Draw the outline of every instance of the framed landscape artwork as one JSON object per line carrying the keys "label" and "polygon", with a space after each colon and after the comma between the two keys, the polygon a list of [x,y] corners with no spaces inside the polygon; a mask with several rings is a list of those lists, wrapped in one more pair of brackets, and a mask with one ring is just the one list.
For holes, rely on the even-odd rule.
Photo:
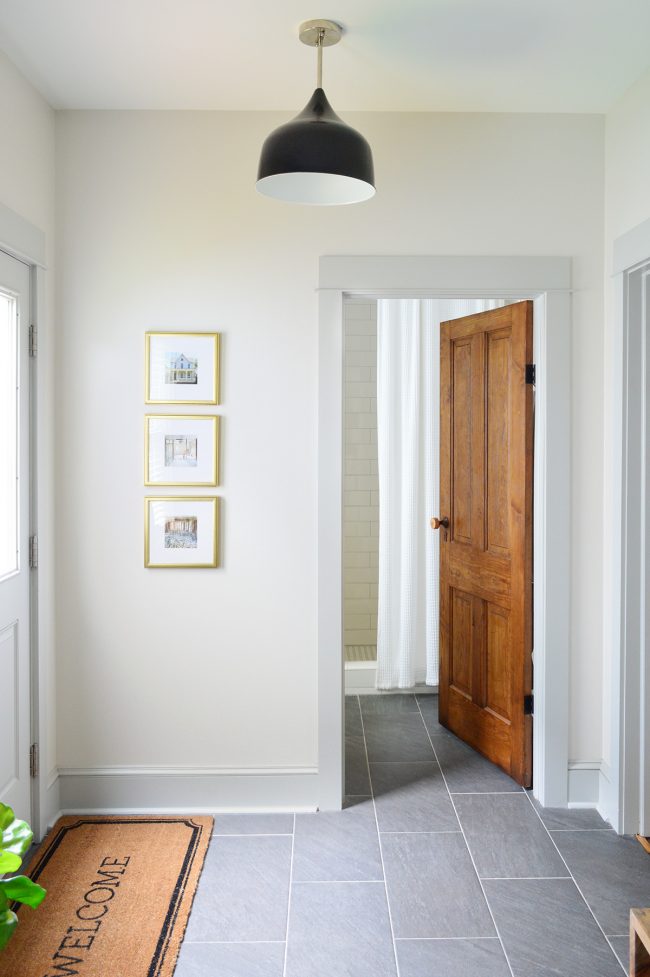
{"label": "framed landscape artwork", "polygon": [[220,421],[219,416],[193,415],[145,415],[145,454],[144,459],[145,485],[169,486],[174,485],[217,486],[219,477],[219,443]]}
{"label": "framed landscape artwork", "polygon": [[147,332],[145,336],[145,403],[150,404],[209,404],[214,405],[219,403],[219,379],[220,333],[166,332]]}
{"label": "framed landscape artwork", "polygon": [[213,568],[218,566],[219,518],[217,498],[187,497],[147,497],[145,501],[145,568],[177,568],[182,567]]}

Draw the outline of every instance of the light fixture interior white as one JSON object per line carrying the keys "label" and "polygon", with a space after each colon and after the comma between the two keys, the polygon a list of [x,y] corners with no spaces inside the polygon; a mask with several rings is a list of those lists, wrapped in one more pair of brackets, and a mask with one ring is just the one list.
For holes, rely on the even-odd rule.
{"label": "light fixture interior white", "polygon": [[356,203],[370,199],[376,192],[372,185],[356,178],[338,174],[314,172],[290,172],[267,176],[256,182],[256,189],[263,195],[291,203],[328,206]]}

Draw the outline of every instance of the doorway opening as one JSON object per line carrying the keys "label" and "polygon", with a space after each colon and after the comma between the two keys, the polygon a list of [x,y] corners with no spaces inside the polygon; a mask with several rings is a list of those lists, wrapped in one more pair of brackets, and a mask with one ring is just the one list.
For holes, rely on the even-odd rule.
{"label": "doorway opening", "polygon": [[[343,565],[346,692],[440,691],[440,719],[445,726],[527,788],[532,780],[532,647],[533,303],[493,299],[382,299],[370,303],[351,298],[344,301],[344,404]],[[358,672],[374,679],[375,690],[349,681]],[[366,663],[376,662],[374,677]]]}
{"label": "doorway opening", "polygon": [[346,298],[369,301],[379,298],[509,298],[514,301],[534,300],[536,325],[534,359],[538,369],[535,423],[535,603],[534,650],[535,672],[535,745],[534,794],[544,806],[567,806],[568,737],[569,539],[569,423],[570,259],[521,258],[359,257],[326,257],[320,263],[319,406],[319,806],[324,809],[340,808],[343,795],[344,592],[342,528],[344,512],[344,310]]}

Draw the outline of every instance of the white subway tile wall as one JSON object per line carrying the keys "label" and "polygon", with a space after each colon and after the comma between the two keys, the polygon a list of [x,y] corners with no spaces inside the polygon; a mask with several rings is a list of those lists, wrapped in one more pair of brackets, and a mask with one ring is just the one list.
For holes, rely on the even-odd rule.
{"label": "white subway tile wall", "polygon": [[343,512],[344,530],[343,549],[344,571],[344,637],[346,661],[376,660],[378,573],[379,508],[377,457],[376,349],[377,345],[377,306],[375,301],[348,299],[344,306],[344,360],[345,366],[344,389],[344,461]]}

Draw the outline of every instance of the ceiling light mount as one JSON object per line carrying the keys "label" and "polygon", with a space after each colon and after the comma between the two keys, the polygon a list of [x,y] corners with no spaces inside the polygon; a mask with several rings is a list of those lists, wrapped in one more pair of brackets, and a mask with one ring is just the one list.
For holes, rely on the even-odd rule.
{"label": "ceiling light mount", "polygon": [[288,202],[315,205],[333,205],[359,202],[371,198],[375,193],[373,163],[371,149],[364,137],[338,117],[330,105],[322,87],[322,49],[337,44],[343,35],[343,28],[333,21],[318,19],[301,23],[298,38],[306,45],[317,48],[317,86],[309,102],[297,117],[272,132],[263,144],[258,171],[257,190],[264,195]]}
{"label": "ceiling light mount", "polygon": [[343,34],[343,28],[335,22],[328,20],[316,19],[306,21],[301,24],[299,28],[299,37],[302,42],[308,46],[317,47],[319,44],[323,47],[333,46],[340,42]]}

